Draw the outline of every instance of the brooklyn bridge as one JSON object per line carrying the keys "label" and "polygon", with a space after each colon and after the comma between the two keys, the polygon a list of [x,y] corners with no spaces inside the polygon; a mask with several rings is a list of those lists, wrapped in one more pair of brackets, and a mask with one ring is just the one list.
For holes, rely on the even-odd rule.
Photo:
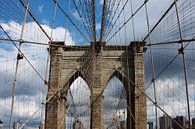
{"label": "brooklyn bridge", "polygon": [[0,113],[0,129],[195,129],[195,15],[195,0],[77,0],[0,0]]}

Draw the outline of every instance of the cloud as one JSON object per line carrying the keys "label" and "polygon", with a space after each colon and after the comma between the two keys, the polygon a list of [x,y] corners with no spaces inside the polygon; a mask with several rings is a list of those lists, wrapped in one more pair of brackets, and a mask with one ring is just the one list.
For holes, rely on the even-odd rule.
{"label": "cloud", "polygon": [[[34,112],[41,107],[42,98],[41,100],[40,98],[41,94],[37,94],[36,96],[31,97],[27,95],[17,96],[15,101],[13,113],[13,120],[14,122],[19,120],[19,121],[23,122],[27,120],[29,117],[29,116],[33,115]],[[0,99],[0,107],[1,105],[0,112],[2,117],[3,115],[2,119],[4,123],[4,128],[7,129],[9,124],[10,112],[11,102],[11,98],[6,98],[4,99]],[[33,127],[37,126],[40,122],[41,120],[41,110],[39,110],[31,120],[30,122],[26,124],[26,126]]]}
{"label": "cloud", "polygon": [[102,5],[104,0],[100,0],[99,3],[100,4]]}
{"label": "cloud", "polygon": [[49,21],[45,19],[43,19],[42,22],[42,24],[49,26],[50,25],[50,21]]}
{"label": "cloud", "polygon": [[[46,97],[47,89],[44,85],[44,83],[31,67],[25,59],[21,60],[20,59],[18,73],[16,83],[16,98],[14,106],[13,122],[19,119],[24,122],[33,113],[40,107],[44,97]],[[5,124],[5,128],[8,127],[10,113],[11,103],[12,89],[12,85],[15,70],[16,62],[17,49],[13,45],[11,42],[5,41],[1,41],[0,48],[0,72],[4,75],[0,79],[1,84],[0,85],[0,116],[3,116],[2,120]],[[46,62],[47,60],[47,53],[48,55],[47,48],[49,46],[40,46],[29,44],[22,44],[21,49],[24,54],[44,79]],[[47,38],[40,29],[35,22],[27,22],[24,29],[23,40],[38,42],[48,44],[48,40]],[[1,25],[9,35],[13,39],[20,39],[21,28],[22,28],[21,24],[12,20],[8,22],[0,22]],[[71,35],[68,30],[62,27],[56,27],[53,32],[53,39],[56,41],[64,41],[65,35],[66,30],[66,45],[73,45],[74,43]],[[39,111],[32,119],[27,126],[32,127],[33,124],[37,126],[41,120],[41,114]],[[51,32],[51,28],[47,25],[42,24],[42,26],[49,36]],[[1,37],[7,38],[2,32]]]}
{"label": "cloud", "polygon": [[81,19],[78,12],[77,11],[76,9],[73,13],[73,15],[77,20],[81,21]]}
{"label": "cloud", "polygon": [[38,6],[38,9],[41,14],[43,10],[43,7],[45,6],[42,5]]}
{"label": "cloud", "polygon": [[[170,65],[170,66],[159,78],[156,83],[158,97],[158,104],[166,110],[169,114],[175,116],[177,112],[185,115],[186,110],[185,103],[186,103],[184,89],[182,63],[181,56]],[[17,95],[16,106],[21,107],[22,113],[14,112],[15,117],[25,119],[29,114],[28,107],[26,102],[30,102],[32,106],[32,112],[40,105],[40,98],[35,98],[40,96],[40,87],[44,83],[39,81],[39,77],[32,79],[36,74],[28,74],[35,72],[23,61],[21,61],[22,69],[19,69],[19,78],[17,78],[17,89],[16,91]],[[2,111],[0,111],[0,116],[5,116],[4,121],[8,122],[9,120],[10,105],[12,86],[13,77],[15,62],[14,60],[7,62],[6,59],[16,58],[17,50],[13,47],[1,45],[0,52],[0,58],[1,64],[0,71],[5,72],[0,80],[0,87],[4,90],[0,90],[0,104]],[[153,47],[156,76],[177,53],[178,45],[173,46],[168,46],[160,50],[154,47]],[[29,57],[34,66],[39,70],[42,75],[44,75],[44,66],[45,60],[41,59],[40,55],[45,56],[47,55],[46,47],[41,48],[36,48],[32,45],[25,45],[22,50],[28,58]],[[122,84],[116,78],[113,82],[107,85],[116,85],[111,87],[109,92],[103,94],[109,98],[109,100],[105,100],[105,107],[109,105],[110,111],[105,114],[108,115],[118,107],[117,102],[120,96],[122,88]],[[43,33],[34,22],[29,22],[25,24],[24,37],[25,40],[48,43],[48,40]],[[159,4],[161,2],[154,0],[150,0],[148,6],[149,15],[151,26],[157,20],[161,11],[169,0],[164,1]],[[168,33],[169,27],[163,27],[163,24],[157,28],[165,30],[161,31],[154,31],[152,42],[178,39],[178,34],[174,35],[175,29]],[[143,9],[135,18],[136,40],[141,37],[147,32],[145,14],[145,10]],[[0,23],[13,39],[20,39],[21,23],[18,23],[12,20],[8,22],[2,22]],[[80,111],[78,115],[86,120],[88,124],[89,114],[83,114],[84,111],[89,103],[89,94],[88,93],[80,95],[80,98],[74,98],[75,104]],[[193,77],[194,70],[193,51],[191,52],[187,51],[187,62],[188,68],[190,96],[194,95],[194,85],[194,75]],[[64,41],[64,35],[67,31],[66,44],[73,45],[74,41],[70,32],[61,26],[54,29],[53,38],[56,41]],[[120,37],[122,43],[126,44],[133,40],[131,21],[126,25],[126,36],[124,27],[116,37]],[[150,82],[152,77],[151,74],[151,69],[150,56],[146,54],[145,60],[146,82]],[[86,93],[86,84],[77,80],[74,88],[71,88],[74,97],[75,96],[82,93],[78,93],[78,86],[82,84],[81,92]],[[154,117],[154,107],[148,100],[148,117]],[[43,21],[42,26],[50,36],[51,28],[48,21]],[[130,9],[130,4],[129,1],[124,11],[124,14],[126,19],[131,16]],[[122,14],[111,34],[124,22],[124,17]],[[142,3],[142,1],[133,1],[133,10],[135,11]],[[194,112],[194,98],[190,97],[191,112]],[[158,33],[165,33],[168,35],[163,35],[160,40],[154,36]],[[147,93],[154,99],[152,86]],[[78,14],[75,10],[73,14],[76,19],[81,20]],[[69,123],[72,118],[70,114],[67,114],[68,120]],[[35,53],[28,51],[37,49],[40,50]],[[119,109],[122,111],[125,105],[120,105]],[[171,26],[171,21],[163,23]],[[100,30],[100,23],[97,23],[96,27]],[[103,0],[99,0],[100,4],[103,4]],[[123,4],[121,2],[119,10],[121,9]],[[185,32],[194,32],[191,29]],[[114,43],[119,43],[117,38]],[[75,109],[70,106],[70,111]],[[194,46],[190,46],[187,48],[194,48]],[[125,98],[121,101],[125,103]],[[159,112],[159,117],[163,113]],[[43,7],[40,7],[41,11],[42,12]],[[111,101],[117,103],[108,103]],[[68,105],[72,104],[68,101]],[[10,56],[6,56],[7,53]],[[4,61],[7,63],[2,63]]]}
{"label": "cloud", "polygon": [[[16,95],[14,104],[13,121],[15,121],[19,120],[24,121],[29,118],[29,116],[37,110],[41,105],[43,97],[41,96],[46,96],[47,89],[44,85],[44,84],[27,62],[23,59],[24,60],[20,60],[16,83]],[[0,57],[0,71],[3,75],[0,79],[0,108],[0,116],[1,116],[5,126],[3,127],[8,128],[10,115],[12,90],[14,74],[16,62],[16,60],[14,60],[6,61],[6,57],[8,60],[11,58],[16,58],[17,52],[17,51],[14,47],[12,50],[0,49],[2,54],[3,52],[4,54],[5,55]],[[25,55],[30,61],[37,70],[43,76],[45,72],[44,71],[43,66],[46,65],[45,62],[46,60],[42,58],[39,58],[41,56],[34,56],[38,58],[33,58],[31,50],[35,49],[32,45],[24,47],[26,45],[22,45],[22,50],[25,54]],[[27,125],[32,126],[31,122],[36,122],[37,120],[41,120],[40,112],[38,112]],[[33,53],[43,55],[40,51],[39,53]],[[47,56],[46,50],[45,49],[45,55],[43,56]],[[6,53],[8,53],[9,57],[8,57]],[[42,66],[39,65],[42,64]]]}
{"label": "cloud", "polygon": [[96,23],[96,29],[98,32],[101,28],[101,23]]}
{"label": "cloud", "polygon": [[[47,44],[49,41],[48,39],[42,31],[35,22],[29,22],[25,24],[24,32],[23,36],[23,40],[30,41],[45,43]],[[66,45],[73,45],[74,43],[72,36],[68,30],[62,27],[56,27],[53,31],[53,41],[64,41],[66,37],[66,42],[65,40]],[[16,22],[12,20],[7,23],[1,23],[1,25],[5,30],[10,35],[12,39],[20,39],[21,32],[22,28],[22,26],[21,24]],[[45,24],[43,24],[41,25],[46,32],[50,37],[51,34],[51,27]],[[66,33],[66,36],[65,35]]]}

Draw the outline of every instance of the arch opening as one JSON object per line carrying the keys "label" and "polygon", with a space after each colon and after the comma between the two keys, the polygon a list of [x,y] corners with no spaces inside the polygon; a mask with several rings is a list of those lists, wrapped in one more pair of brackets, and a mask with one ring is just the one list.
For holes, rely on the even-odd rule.
{"label": "arch opening", "polygon": [[66,112],[65,116],[66,118],[66,129],[71,129],[75,127],[82,129],[85,128],[90,128],[90,115],[91,111],[90,106],[90,91],[89,87],[84,79],[80,76],[79,76],[75,78],[70,85],[70,87],[67,93]]}
{"label": "arch opening", "polygon": [[124,86],[124,81],[117,76],[113,74],[113,77],[112,75],[109,81],[108,81],[103,94],[104,96],[103,108],[104,110],[104,128],[107,129],[118,129],[118,128],[122,129],[126,129],[127,111],[127,99],[126,101],[127,95],[126,90]]}

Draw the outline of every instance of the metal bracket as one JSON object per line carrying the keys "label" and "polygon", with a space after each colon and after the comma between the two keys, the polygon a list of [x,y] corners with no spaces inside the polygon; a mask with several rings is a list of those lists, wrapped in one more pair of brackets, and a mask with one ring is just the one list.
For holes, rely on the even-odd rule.
{"label": "metal bracket", "polygon": [[179,50],[178,48],[178,53],[180,54],[184,54],[184,48],[182,46]]}
{"label": "metal bracket", "polygon": [[151,80],[152,84],[155,80],[155,78],[152,78]]}
{"label": "metal bracket", "polygon": [[18,54],[17,55],[17,60],[20,60],[24,58],[24,55],[20,53]]}

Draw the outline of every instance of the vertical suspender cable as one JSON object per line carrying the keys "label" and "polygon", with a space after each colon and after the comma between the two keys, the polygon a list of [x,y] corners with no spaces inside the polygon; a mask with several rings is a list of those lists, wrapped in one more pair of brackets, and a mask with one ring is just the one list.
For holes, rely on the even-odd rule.
{"label": "vertical suspender cable", "polygon": [[183,65],[184,73],[185,82],[186,94],[187,103],[188,117],[189,121],[188,126],[189,129],[191,129],[191,125],[190,110],[189,100],[188,85],[188,80],[187,67],[184,51],[184,45],[182,39],[183,41],[181,26],[179,15],[177,4],[177,2],[178,1],[174,0],[176,12],[177,17],[177,21],[179,30],[179,34],[181,42],[180,41],[181,45],[181,48],[179,49],[179,53],[182,54]]}
{"label": "vertical suspender cable", "polygon": [[96,42],[96,19],[95,6],[95,0],[91,0],[92,8],[92,19],[93,25],[92,23],[93,27],[93,34],[94,42]]}
{"label": "vertical suspender cable", "polygon": [[[17,56],[16,67],[14,76],[13,85],[12,95],[11,110],[10,115],[9,128],[12,129],[12,122],[13,110],[15,98],[16,92],[16,82],[17,76],[19,65],[19,60],[23,58],[23,56],[20,52],[21,44],[22,42],[19,43],[19,48]],[[23,37],[24,27],[26,22],[27,12],[30,0],[28,0],[27,7],[24,15],[24,19],[21,32],[20,38],[21,42]]]}
{"label": "vertical suspender cable", "polygon": [[[135,37],[135,28],[134,21],[134,17],[132,17],[132,24],[133,34],[134,42],[136,40]],[[134,14],[133,9],[133,5],[132,0],[130,0],[131,8],[131,14]]]}
{"label": "vertical suspender cable", "polygon": [[55,0],[55,5],[53,17],[52,23],[51,34],[51,40],[53,40],[53,34],[55,23],[56,15],[58,4],[58,0]]}
{"label": "vertical suspender cable", "polygon": [[[68,28],[67,30],[68,22],[68,18],[66,16],[66,21],[65,30],[64,41],[64,45],[67,45],[66,41],[67,39],[67,32]],[[67,14],[69,15],[70,7],[70,2],[71,4],[70,0],[68,0],[68,10]]]}
{"label": "vertical suspender cable", "polygon": [[53,32],[55,20],[57,7],[58,1],[59,0],[54,1],[56,2],[54,10],[54,13],[52,23],[51,33],[51,37],[49,43],[48,55],[47,60],[45,74],[45,84],[48,84],[47,80],[48,70],[49,65],[48,67],[49,63],[49,59],[50,49],[51,43],[53,40]]}
{"label": "vertical suspender cable", "polygon": [[[155,71],[154,62],[152,50],[151,44],[150,46],[150,47],[149,51],[151,59],[152,67],[152,80],[151,80],[153,84],[154,97],[155,101],[154,99],[155,105],[156,103],[157,105],[156,92],[155,75]],[[150,45],[151,43],[151,36],[150,32],[149,23],[149,18],[148,13],[147,4],[145,1],[145,8],[146,16],[147,26],[149,37],[149,43]],[[155,106],[155,114],[156,128],[157,129],[158,123],[158,114],[156,105]],[[144,0],[146,1],[148,0]]]}
{"label": "vertical suspender cable", "polygon": [[[127,29],[125,25],[124,30],[125,28],[124,32],[125,30],[125,42],[124,40],[125,43],[125,47],[127,44]],[[126,19],[125,14],[125,10],[124,9],[122,10],[123,14],[124,22]],[[122,0],[122,4],[125,2]],[[134,40],[135,40],[135,39],[134,38]],[[121,48],[121,50],[122,50],[122,49]]]}
{"label": "vertical suspender cable", "polygon": [[[45,85],[48,85],[48,79],[47,81],[48,71],[49,66],[50,54],[50,46],[53,39],[53,32],[55,20],[56,15],[57,5],[58,0],[56,0],[56,4],[55,5],[53,18],[52,22],[51,35],[50,40],[48,44],[49,44],[48,53],[46,65],[45,74]],[[44,95],[42,99],[43,103],[42,101],[41,116],[42,114],[41,119],[42,123],[41,121],[42,125],[40,126],[43,126],[44,122]]]}
{"label": "vertical suspender cable", "polygon": [[103,4],[102,17],[101,29],[100,36],[100,44],[102,42],[103,38],[104,29],[105,25],[105,21],[106,11],[106,7],[107,9],[106,4],[107,0],[104,0]]}
{"label": "vertical suspender cable", "polygon": [[[181,123],[179,123],[175,120],[165,111],[160,107],[162,106],[160,106],[156,103],[155,102],[151,97],[150,97],[142,90],[129,78],[128,78],[126,74],[124,72],[124,77],[128,79],[128,81],[129,81],[133,84],[135,88],[139,90],[148,100],[149,98],[149,101],[153,103],[155,106],[156,104],[156,108],[157,106],[159,110],[160,110],[168,117],[176,124],[178,125],[176,126],[178,126],[182,129],[186,129],[181,125],[179,124]],[[121,69],[116,69],[117,71],[122,72],[124,71],[119,70]]]}

